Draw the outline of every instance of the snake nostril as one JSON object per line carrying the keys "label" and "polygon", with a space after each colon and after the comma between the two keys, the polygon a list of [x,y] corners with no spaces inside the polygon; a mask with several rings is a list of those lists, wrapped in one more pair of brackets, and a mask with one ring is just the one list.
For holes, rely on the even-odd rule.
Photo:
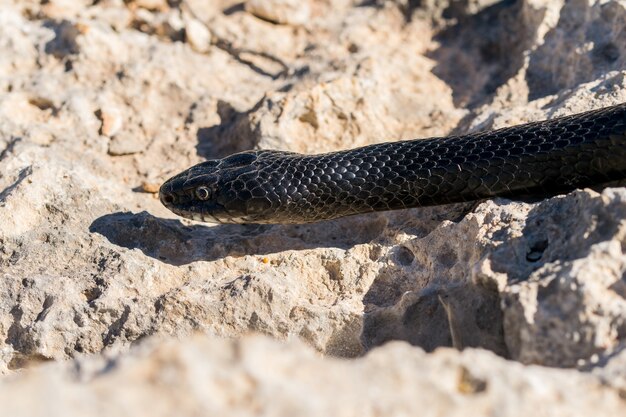
{"label": "snake nostril", "polygon": [[163,194],[161,197],[161,202],[162,200],[163,204],[171,204],[175,202],[175,198],[174,195],[170,194]]}

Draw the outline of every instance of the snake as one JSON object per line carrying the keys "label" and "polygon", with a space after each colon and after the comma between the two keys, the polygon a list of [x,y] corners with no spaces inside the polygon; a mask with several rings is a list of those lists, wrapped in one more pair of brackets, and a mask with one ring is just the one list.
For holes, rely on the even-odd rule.
{"label": "snake", "polygon": [[165,181],[159,189],[159,198],[164,206],[179,216],[212,223],[295,224],[308,223],[365,213],[473,201],[497,197],[512,199],[523,196],[551,196],[581,188],[605,184],[626,179],[626,103],[580,113],[493,130],[452,136],[387,142],[351,149],[313,155],[275,150],[250,150],[199,163]]}

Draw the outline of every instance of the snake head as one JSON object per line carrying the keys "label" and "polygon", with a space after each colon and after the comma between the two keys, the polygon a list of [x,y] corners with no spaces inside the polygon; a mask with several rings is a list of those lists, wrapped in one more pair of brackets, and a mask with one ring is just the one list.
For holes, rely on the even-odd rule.
{"label": "snake head", "polygon": [[238,188],[240,183],[249,183],[250,179],[256,175],[256,163],[262,151],[251,151],[235,154],[223,159],[206,161],[196,165],[178,174],[164,182],[159,191],[159,198],[163,205],[176,214],[189,219],[214,223],[239,223],[249,221],[250,203],[241,199],[241,192]]}

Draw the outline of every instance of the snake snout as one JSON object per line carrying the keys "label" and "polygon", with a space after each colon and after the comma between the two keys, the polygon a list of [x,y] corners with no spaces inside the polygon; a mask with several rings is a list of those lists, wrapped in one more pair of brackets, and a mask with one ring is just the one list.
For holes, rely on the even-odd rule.
{"label": "snake snout", "polygon": [[161,202],[165,207],[170,208],[180,202],[179,192],[177,191],[180,187],[181,180],[180,176],[176,176],[171,178],[163,183],[159,190],[159,198]]}
{"label": "snake snout", "polygon": [[162,204],[166,207],[176,203],[176,195],[172,193],[169,193],[161,191],[159,195],[160,200]]}

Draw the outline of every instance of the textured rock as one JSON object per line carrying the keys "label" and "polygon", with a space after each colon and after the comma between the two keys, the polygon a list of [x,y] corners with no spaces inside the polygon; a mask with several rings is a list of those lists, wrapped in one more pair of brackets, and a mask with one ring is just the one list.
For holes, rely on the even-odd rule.
{"label": "textured rock", "polygon": [[205,27],[203,23],[196,19],[190,18],[185,22],[187,40],[193,49],[199,52],[204,53],[210,51],[211,36],[210,32],[206,26]]}
{"label": "textured rock", "polygon": [[626,259],[622,253],[625,229],[622,219],[626,216],[626,193],[621,189],[606,189],[602,195],[591,192],[575,193],[560,199],[558,206],[543,203],[533,207],[526,220],[522,236],[498,249],[480,268],[491,269],[493,277],[505,273],[510,284],[504,289],[505,325],[512,356],[523,361],[560,366],[575,366],[579,360],[588,361],[600,354],[617,348],[626,331],[626,302],[623,277],[626,272]]}
{"label": "textured rock", "polygon": [[309,20],[310,14],[310,5],[308,0],[250,0],[245,3],[245,10],[263,19],[282,24],[291,24],[295,25],[304,24]]}
{"label": "textured rock", "polygon": [[[614,413],[615,393],[624,394],[623,355],[626,331],[625,189],[584,190],[541,200],[484,202],[381,213],[301,226],[202,225],[178,218],[163,208],[153,193],[164,179],[198,161],[253,147],[309,152],[323,152],[388,140],[477,131],[572,113],[626,101],[623,30],[626,8],[623,1],[374,1],[276,2],[196,1],[4,1],[0,4],[0,372],[8,374],[27,366],[89,354],[93,358],[1,378],[3,411],[26,404],[19,395],[51,395],[68,400],[58,411],[66,415],[71,397],[106,406],[108,398],[124,398],[119,386],[136,385],[130,399],[157,393],[166,410],[187,394],[210,389],[236,399],[239,409],[253,414],[239,394],[253,391],[263,407],[284,416],[306,404],[324,404],[310,415],[351,415],[349,410],[383,414],[426,412],[466,415],[469,406],[480,414],[520,415],[548,403],[563,413],[584,415],[592,403]],[[181,387],[150,382],[151,370],[162,376],[178,362],[203,366],[213,382],[225,378],[236,384],[207,388],[193,375]],[[357,357],[388,341],[404,340],[425,350],[395,343],[354,362],[318,358],[302,346],[236,339],[252,331],[283,340],[296,338],[326,356]],[[98,374],[98,362],[153,334],[151,347],[109,364],[115,372]],[[295,19],[289,8],[266,8],[277,15],[256,17],[253,8],[280,4],[310,5],[306,22]],[[240,348],[255,356],[260,376],[250,379],[234,352]],[[186,339],[189,346],[164,341],[169,337],[183,338],[196,331],[212,335],[215,339]],[[461,364],[472,371],[460,390],[481,390],[476,396],[458,394]],[[293,399],[266,400],[296,379]],[[202,402],[211,393],[193,398],[189,410],[224,410]],[[210,354],[230,358],[222,369],[213,367]],[[577,370],[547,370],[525,365],[533,363]],[[272,358],[280,372],[267,367],[260,358]],[[483,348],[460,353],[438,347]],[[106,410],[119,411],[121,399]],[[197,368],[182,364],[188,374]]]}
{"label": "textured rock", "polygon": [[[429,356],[422,351],[396,342],[354,361],[323,359],[296,342],[283,345],[265,338],[246,338],[240,341],[218,341],[196,337],[185,341],[145,344],[128,355],[101,360],[78,360],[68,364],[44,367],[0,382],[0,397],[4,412],[11,416],[68,415],[153,415],[288,416],[378,416],[383,415],[466,416],[469,409],[473,415],[524,416],[530,414],[542,416],[557,415],[579,416],[594,415],[620,415],[625,403],[617,394],[588,375],[509,363],[486,351],[467,350],[461,354],[450,350],[440,350]],[[55,400],[29,405],[31,398]]]}

